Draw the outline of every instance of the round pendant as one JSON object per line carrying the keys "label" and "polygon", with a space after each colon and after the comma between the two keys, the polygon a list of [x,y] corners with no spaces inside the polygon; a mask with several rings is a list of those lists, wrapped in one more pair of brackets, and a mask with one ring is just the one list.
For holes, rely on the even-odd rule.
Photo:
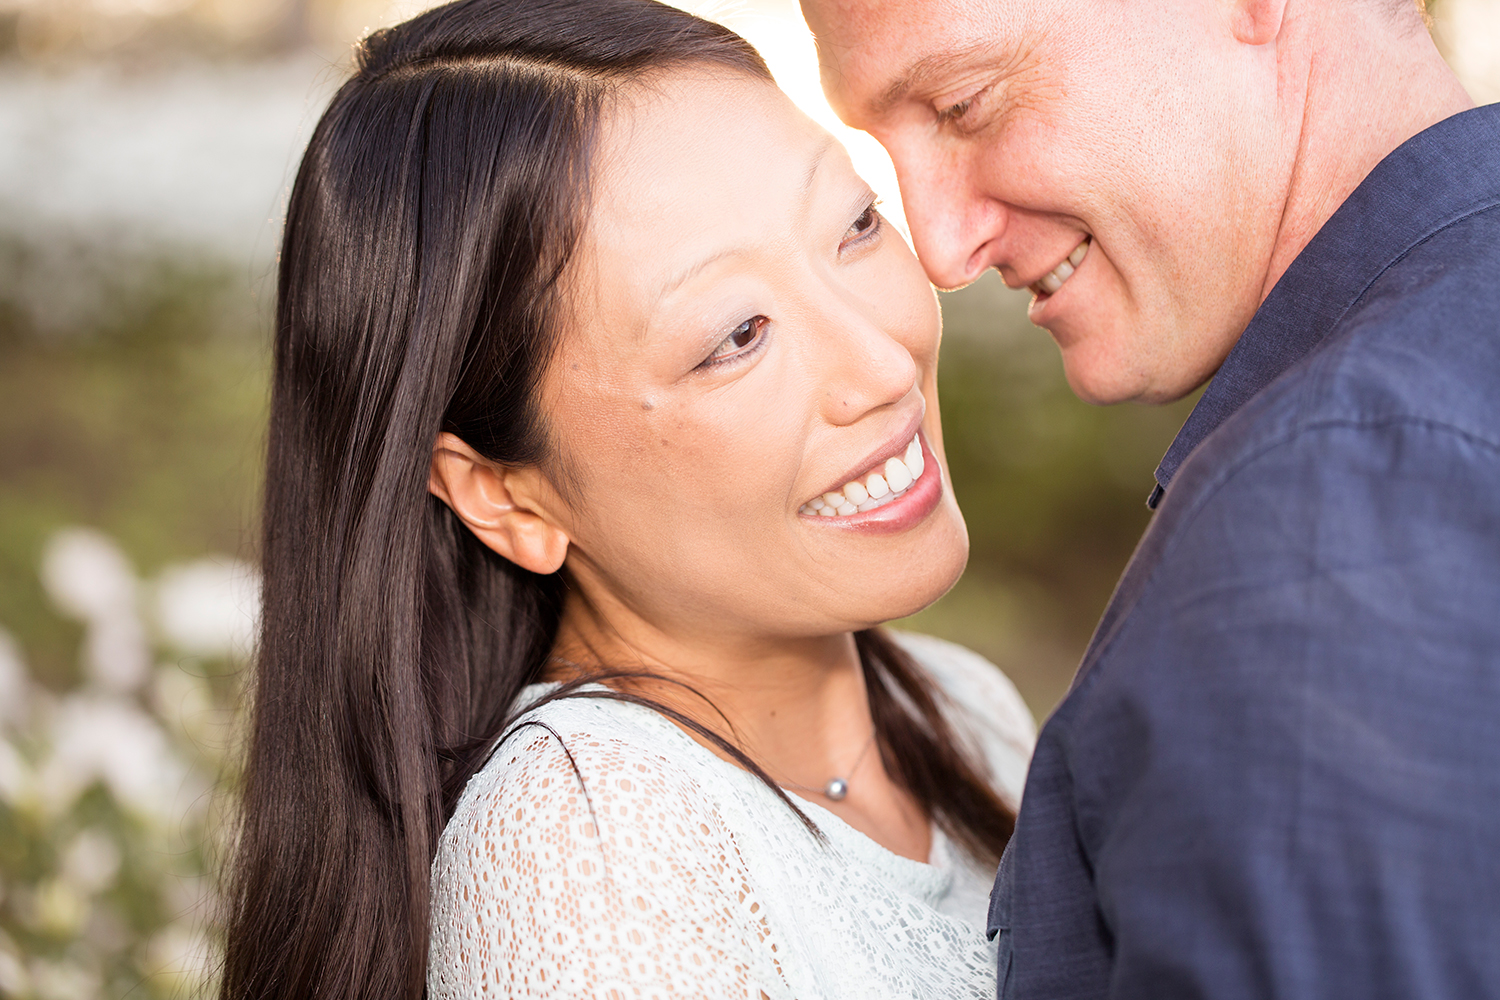
{"label": "round pendant", "polygon": [[848,790],[848,785],[847,781],[841,778],[832,778],[825,787],[824,793],[827,798],[834,801],[841,801],[847,796]]}

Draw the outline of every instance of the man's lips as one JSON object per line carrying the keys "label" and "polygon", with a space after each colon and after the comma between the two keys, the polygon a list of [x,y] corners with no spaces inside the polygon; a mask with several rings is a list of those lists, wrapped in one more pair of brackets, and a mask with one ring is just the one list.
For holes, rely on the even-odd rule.
{"label": "man's lips", "polygon": [[1040,278],[1027,285],[1037,296],[1046,296],[1056,293],[1075,272],[1087,255],[1091,247],[1091,238],[1084,238],[1068,255],[1065,259]]}

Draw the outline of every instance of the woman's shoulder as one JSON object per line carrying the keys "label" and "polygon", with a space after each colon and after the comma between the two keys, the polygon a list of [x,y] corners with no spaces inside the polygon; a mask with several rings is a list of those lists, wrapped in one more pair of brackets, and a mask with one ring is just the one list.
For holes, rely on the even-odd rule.
{"label": "woman's shoulder", "polygon": [[522,709],[494,748],[488,761],[473,775],[461,797],[450,827],[462,817],[502,817],[519,809],[530,814],[532,824],[562,810],[571,814],[575,798],[596,813],[602,804],[619,816],[641,816],[632,806],[639,800],[664,801],[682,799],[701,804],[693,760],[697,746],[682,731],[648,708],[605,698],[583,695],[543,701],[551,686],[528,687],[518,702]]}
{"label": "woman's shoulder", "polygon": [[974,651],[940,638],[917,633],[891,631],[892,638],[929,674],[946,701],[944,707],[949,720],[985,761],[1010,804],[1018,805],[1036,736],[1035,719],[1013,683],[996,665]]}
{"label": "woman's shoulder", "polygon": [[522,871],[564,856],[604,864],[623,882],[648,878],[644,873],[669,869],[682,875],[738,854],[739,813],[726,807],[713,773],[719,761],[673,723],[649,708],[605,697],[571,696],[524,707],[549,691],[533,687],[520,698],[521,712],[495,747],[488,761],[469,781],[441,836],[435,869],[454,877],[462,870]]}
{"label": "woman's shoulder", "polygon": [[601,995],[642,976],[658,995],[735,997],[780,996],[771,932],[733,835],[692,765],[695,744],[667,721],[641,707],[603,699],[565,698],[524,711],[469,783],[442,836],[432,872],[433,908],[429,994],[436,998],[473,996],[487,983],[520,988],[538,996]]}

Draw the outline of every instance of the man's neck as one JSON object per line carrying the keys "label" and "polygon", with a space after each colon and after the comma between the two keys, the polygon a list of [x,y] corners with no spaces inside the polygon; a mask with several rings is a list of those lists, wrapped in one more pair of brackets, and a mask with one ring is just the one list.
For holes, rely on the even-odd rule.
{"label": "man's neck", "polygon": [[1381,12],[1362,4],[1352,15],[1350,6],[1302,3],[1295,14],[1289,9],[1284,35],[1281,87],[1286,99],[1286,141],[1294,156],[1275,246],[1261,296],[1263,300],[1305,246],[1375,166],[1402,143],[1434,124],[1474,105],[1425,32],[1415,21],[1411,30],[1392,29]]}

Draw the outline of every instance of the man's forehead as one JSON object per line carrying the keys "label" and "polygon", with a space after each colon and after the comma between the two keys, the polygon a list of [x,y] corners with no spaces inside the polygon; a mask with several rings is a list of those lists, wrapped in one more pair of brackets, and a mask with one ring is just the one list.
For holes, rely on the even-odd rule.
{"label": "man's forehead", "polygon": [[1017,0],[803,0],[803,10],[818,42],[819,59],[825,86],[842,114],[879,116],[908,94],[933,83],[957,66],[981,58],[1001,58],[1005,47],[1002,17],[1016,18]]}
{"label": "man's forehead", "polygon": [[994,4],[985,0],[802,0],[803,12],[810,26],[821,36],[825,34],[846,44],[865,38],[876,37],[917,27],[938,28],[946,26],[961,26],[970,20],[982,18]]}

